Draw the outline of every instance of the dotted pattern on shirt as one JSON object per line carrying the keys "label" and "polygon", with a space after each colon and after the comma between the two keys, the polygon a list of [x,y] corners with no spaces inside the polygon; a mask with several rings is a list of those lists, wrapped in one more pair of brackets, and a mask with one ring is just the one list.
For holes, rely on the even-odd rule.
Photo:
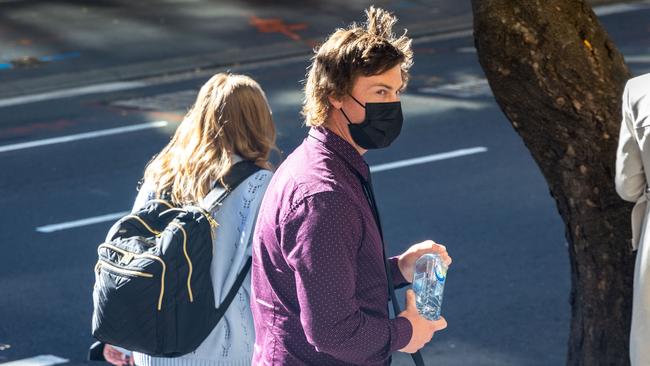
{"label": "dotted pattern on shirt", "polygon": [[[253,289],[258,301],[251,301],[257,331],[259,335],[255,362],[288,365],[347,365],[351,364],[386,365],[391,349],[402,348],[409,339],[411,330],[408,321],[388,321],[388,294],[381,242],[377,228],[359,182],[352,169],[367,177],[368,168],[363,159],[347,142],[324,129],[316,132],[317,143],[311,139],[313,127],[310,135],[297,150],[288,157],[276,173],[266,193],[256,230],[254,250],[255,258]],[[274,305],[271,307],[259,305],[260,301]]]}

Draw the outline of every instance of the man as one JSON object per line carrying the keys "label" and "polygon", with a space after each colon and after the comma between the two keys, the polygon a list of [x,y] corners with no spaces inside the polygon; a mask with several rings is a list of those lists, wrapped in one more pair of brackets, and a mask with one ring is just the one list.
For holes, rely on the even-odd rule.
{"label": "man", "polygon": [[386,147],[398,136],[403,122],[398,95],[405,86],[412,61],[411,40],[404,35],[398,38],[391,33],[396,18],[385,11],[371,7],[365,12],[368,18],[364,28],[354,24],[347,29],[339,29],[318,49],[307,76],[303,113],[307,125],[311,127],[309,135],[278,169],[271,181],[261,206],[254,236],[251,304],[255,323],[256,337],[253,365],[387,365],[394,351],[414,353],[431,340],[433,333],[446,327],[446,320],[429,321],[418,315],[413,290],[407,293],[406,310],[389,320],[387,275],[392,276],[392,286],[403,287],[412,281],[415,261],[425,253],[438,253],[451,263],[445,247],[430,241],[414,245],[401,256],[390,258],[385,267],[380,226],[375,216],[369,169],[362,156],[369,149]]}
{"label": "man", "polygon": [[636,203],[632,212],[632,246],[637,252],[634,279],[632,321],[630,340],[630,357],[632,366],[650,365],[650,349],[647,344],[650,338],[650,275],[648,263],[650,252],[650,233],[647,228],[647,201],[650,194],[648,187],[650,167],[650,73],[629,80],[624,90],[622,103],[623,119],[621,125],[616,164],[616,176],[615,180],[617,193],[625,200]]}

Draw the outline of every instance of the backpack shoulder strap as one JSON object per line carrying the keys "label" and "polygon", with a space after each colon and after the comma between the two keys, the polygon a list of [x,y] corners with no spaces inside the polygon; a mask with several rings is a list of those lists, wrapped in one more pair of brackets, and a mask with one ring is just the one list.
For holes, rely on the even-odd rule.
{"label": "backpack shoulder strap", "polygon": [[262,169],[253,163],[255,162],[244,160],[233,165],[223,179],[225,185],[222,185],[220,181],[218,181],[213,189],[202,201],[201,207],[209,212],[210,212],[225,199],[226,196],[231,192],[240,184],[249,177]]}
{"label": "backpack shoulder strap", "polygon": [[251,267],[252,263],[252,257],[248,257],[247,261],[236,279],[235,282],[224,300],[219,306],[217,310],[217,315],[216,319],[217,323],[218,323],[225,313],[228,308],[231,304],[242,285]]}

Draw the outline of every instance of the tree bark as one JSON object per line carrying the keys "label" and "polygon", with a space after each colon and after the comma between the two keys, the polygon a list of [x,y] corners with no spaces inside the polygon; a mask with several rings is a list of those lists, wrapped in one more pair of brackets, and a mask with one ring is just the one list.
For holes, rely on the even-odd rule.
{"label": "tree bark", "polygon": [[567,365],[629,365],[629,334],[631,313],[634,254],[631,250],[630,205],[620,199],[615,191],[614,182],[616,150],[621,119],[621,96],[626,81],[630,75],[622,56],[611,41],[588,4],[583,0],[472,0],[475,43],[480,62],[498,104],[528,148],[547,181],[565,225],[571,268],[571,321]]}

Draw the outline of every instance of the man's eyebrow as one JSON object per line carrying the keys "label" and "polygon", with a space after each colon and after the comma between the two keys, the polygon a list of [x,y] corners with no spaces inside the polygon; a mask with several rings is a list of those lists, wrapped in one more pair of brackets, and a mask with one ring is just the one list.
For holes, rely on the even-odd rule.
{"label": "man's eyebrow", "polygon": [[[393,90],[393,87],[387,84],[383,83],[375,83],[370,86],[373,87],[379,86],[384,87],[390,90]],[[404,84],[403,82],[397,90],[401,90],[404,88]]]}

